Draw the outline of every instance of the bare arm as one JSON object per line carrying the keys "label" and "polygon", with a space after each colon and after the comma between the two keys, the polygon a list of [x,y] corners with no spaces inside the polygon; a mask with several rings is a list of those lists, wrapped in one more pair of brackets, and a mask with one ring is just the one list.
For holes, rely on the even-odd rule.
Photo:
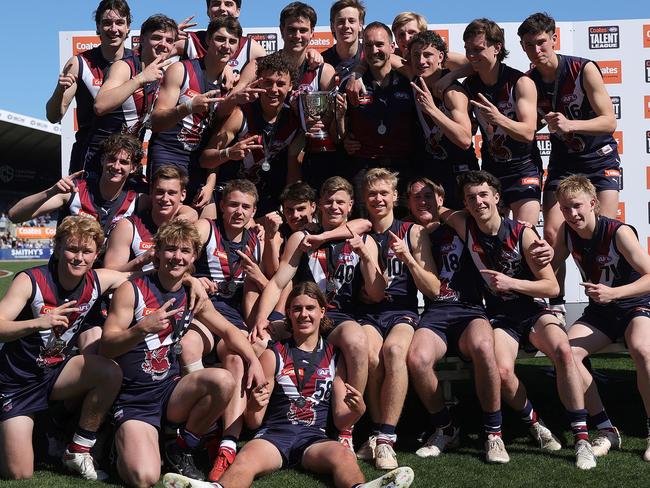
{"label": "bare arm", "polygon": [[201,154],[199,160],[201,167],[206,168],[216,168],[227,161],[231,160],[230,149],[226,150],[234,139],[242,125],[243,117],[242,111],[237,107],[223,123],[221,127],[211,136],[205,148]]}
{"label": "bare arm", "polygon": [[[379,302],[383,300],[386,287],[386,281],[378,265],[378,250],[376,242],[371,238],[366,238],[365,243],[357,234],[349,241],[355,251],[360,257],[360,266],[364,281],[364,289],[369,299],[374,302]],[[358,239],[361,243],[357,244]]]}
{"label": "bare arm", "polygon": [[266,380],[266,385],[259,385],[252,391],[247,403],[247,407],[244,413],[246,424],[250,429],[256,429],[261,426],[274,386],[276,363],[275,353],[267,348],[260,357],[260,361]]}
{"label": "bare arm", "polygon": [[357,422],[363,415],[366,409],[362,394],[347,383],[347,374],[345,362],[343,355],[339,355],[336,372],[332,387],[332,405],[333,411],[332,415],[334,423],[338,430],[343,430],[349,428]]}
{"label": "bare arm", "polygon": [[[417,288],[425,295],[430,298],[434,298],[438,296],[440,291],[440,282],[437,276],[437,270],[431,252],[431,244],[428,235],[420,225],[414,225],[410,230],[410,238],[412,245],[413,253],[408,252],[408,246],[400,239],[401,243],[396,243],[399,245],[404,244],[404,252],[398,254],[396,249],[396,256],[405,263],[412,275]],[[393,235],[395,237],[392,242],[397,242],[397,236]]]}
{"label": "bare arm", "polygon": [[565,229],[566,223],[562,223],[559,228],[557,233],[555,245],[553,247],[554,252],[554,256],[551,264],[553,269],[556,274],[563,263],[564,263],[569,255],[568,247],[565,241]]}
{"label": "bare arm", "polygon": [[129,260],[131,252],[131,244],[134,238],[133,225],[129,219],[120,219],[111,232],[108,240],[103,262],[105,267],[111,269],[119,271],[135,271],[141,269],[142,265],[146,264],[139,257]]}
{"label": "bare arm", "polygon": [[635,234],[631,228],[627,226],[621,226],[616,233],[615,238],[616,246],[619,251],[636,271],[641,275],[638,279],[631,283],[613,288],[614,295],[612,299],[616,300],[626,298],[638,296],[645,294],[650,293],[650,256],[641,246]]}
{"label": "bare arm", "polygon": [[73,55],[66,63],[58,79],[57,85],[52,95],[46,104],[46,117],[52,124],[61,121],[74,97],[78,86],[77,82],[79,73],[79,66],[77,57]]}

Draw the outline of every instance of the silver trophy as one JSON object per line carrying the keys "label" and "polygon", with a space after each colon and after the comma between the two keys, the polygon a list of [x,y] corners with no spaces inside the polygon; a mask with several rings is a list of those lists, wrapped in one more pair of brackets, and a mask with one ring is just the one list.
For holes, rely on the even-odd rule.
{"label": "silver trophy", "polygon": [[[306,119],[308,117],[314,122],[322,121],[324,126],[328,127],[333,115],[333,108],[336,102],[336,91],[314,91],[312,92],[305,92],[300,94],[300,110],[303,124],[303,128],[307,128]],[[310,132],[308,137],[307,150],[310,152],[329,152],[337,150],[328,132],[324,129],[320,129],[316,132]]]}

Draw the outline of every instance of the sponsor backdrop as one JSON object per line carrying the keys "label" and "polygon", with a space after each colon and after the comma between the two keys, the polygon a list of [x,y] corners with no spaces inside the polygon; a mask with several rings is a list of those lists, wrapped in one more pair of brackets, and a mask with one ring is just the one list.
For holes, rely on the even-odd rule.
{"label": "sponsor backdrop", "polygon": [[[557,27],[559,52],[583,57],[596,61],[600,68],[614,107],[618,121],[618,128],[614,135],[619,145],[623,171],[623,188],[620,199],[619,218],[637,228],[642,245],[650,247],[650,20],[615,20],[611,21],[558,22]],[[98,37],[91,31],[79,32],[60,32],[60,66],[72,55],[98,45]],[[526,72],[531,66],[520,45],[516,32],[520,22],[500,23],[505,30],[506,46],[511,52],[505,63]],[[282,41],[278,27],[256,27],[243,30],[245,34],[254,37],[270,53],[282,47]],[[466,24],[429,24],[430,29],[435,30],[447,41],[450,51],[463,52],[462,33]],[[74,111],[70,110],[62,122],[62,174],[67,174],[69,154],[74,140]],[[568,270],[566,295],[569,302],[586,301],[582,288],[577,284],[580,280],[576,269],[572,264]],[[328,26],[317,27],[312,43],[313,47],[322,50],[332,46],[334,42]],[[550,150],[549,133],[544,129],[537,135],[537,142],[546,166]],[[132,31],[131,38],[127,43],[128,48],[137,45],[140,32]],[[478,149],[481,143],[480,136],[475,136],[475,145]]]}
{"label": "sponsor backdrop", "polygon": [[0,249],[0,261],[7,260],[46,260],[50,258],[51,254],[51,248],[42,248],[40,249]]}

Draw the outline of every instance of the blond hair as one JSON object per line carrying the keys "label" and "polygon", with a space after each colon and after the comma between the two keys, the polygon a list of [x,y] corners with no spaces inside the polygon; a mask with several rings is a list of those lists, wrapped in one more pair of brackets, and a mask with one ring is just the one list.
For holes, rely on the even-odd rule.
{"label": "blond hair", "polygon": [[597,191],[595,187],[587,177],[581,174],[576,174],[568,177],[561,181],[555,193],[558,201],[561,199],[564,200],[574,197],[582,193],[586,194],[591,199],[596,201],[594,210],[597,215],[600,209],[599,202],[597,196]]}
{"label": "blond hair", "polygon": [[[189,243],[193,249],[195,257],[199,257],[203,244],[201,237],[194,223],[191,223],[184,220],[172,220],[161,225],[153,238],[155,253],[153,257],[154,267],[157,269],[159,265],[158,253],[168,245],[179,245],[185,243]],[[188,272],[193,273],[193,268]]]}
{"label": "blond hair", "polygon": [[417,24],[418,31],[421,32],[428,30],[428,25],[426,19],[421,15],[417,13],[413,12],[402,12],[395,17],[392,24],[391,29],[395,35],[398,29],[404,25],[414,20]]}
{"label": "blond hair", "polygon": [[94,241],[98,252],[104,243],[104,233],[101,226],[97,220],[86,216],[78,215],[65,217],[62,222],[57,228],[54,240],[55,248],[61,245],[69,239],[77,239],[81,242],[88,241]]}
{"label": "blond hair", "polygon": [[396,190],[398,181],[399,172],[393,172],[385,168],[373,168],[368,170],[364,176],[364,188],[367,192],[368,189],[379,181],[384,181],[388,182],[391,186],[393,190]]}

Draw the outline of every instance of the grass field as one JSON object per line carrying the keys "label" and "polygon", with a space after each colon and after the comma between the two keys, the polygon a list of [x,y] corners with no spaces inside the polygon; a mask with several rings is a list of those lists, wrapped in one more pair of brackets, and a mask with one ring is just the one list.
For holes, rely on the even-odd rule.
{"label": "grass field", "polygon": [[[426,416],[414,396],[410,393],[398,432],[399,438],[397,447],[399,463],[413,467],[416,475],[414,487],[490,487],[501,488],[538,486],[551,487],[583,486],[591,488],[639,487],[650,486],[650,465],[643,462],[641,456],[646,446],[645,414],[636,387],[633,363],[625,353],[598,356],[592,360],[593,366],[602,376],[599,387],[609,413],[623,434],[623,449],[600,459],[596,468],[582,473],[573,466],[574,459],[571,438],[563,408],[557,397],[552,369],[545,358],[518,361],[517,371],[528,388],[529,396],[545,422],[563,441],[565,449],[554,453],[543,453],[529,442],[525,429],[511,410],[504,408],[504,439],[512,461],[504,466],[487,465],[483,461],[483,445],[480,439],[481,417],[471,380],[454,383],[454,392],[460,402],[451,411],[461,423],[463,430],[461,448],[434,460],[422,460],[413,454],[416,447],[414,437],[426,425]],[[254,486],[290,488],[331,486],[330,480],[291,470],[268,476],[256,482]],[[2,487],[64,487],[88,484],[54,470],[39,470],[32,480],[16,482],[2,481]],[[17,271],[34,263],[17,263],[0,262],[0,270]],[[368,478],[375,477],[381,474],[368,464],[361,461],[362,469]],[[367,426],[362,422],[357,426],[355,437],[359,445]],[[12,279],[0,277],[0,296]],[[107,486],[119,486],[119,480],[115,477]]]}

